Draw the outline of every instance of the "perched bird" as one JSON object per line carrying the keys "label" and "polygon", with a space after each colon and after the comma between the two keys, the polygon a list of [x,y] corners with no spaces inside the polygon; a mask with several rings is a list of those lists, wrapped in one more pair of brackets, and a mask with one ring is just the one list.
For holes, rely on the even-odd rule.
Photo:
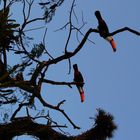
{"label": "perched bird", "polygon": [[84,95],[83,84],[84,86],[84,81],[83,77],[81,73],[78,69],[78,68],[77,64],[75,64],[73,65],[74,73],[74,81],[78,83],[76,85],[80,94],[81,102],[84,102],[84,97],[85,99]]}
{"label": "perched bird", "polygon": [[100,13],[100,11],[95,11],[95,15],[98,21],[98,28],[100,36],[107,40],[109,42],[110,42],[111,45],[114,52],[116,52],[116,45],[114,40],[112,36],[109,36],[109,31],[108,27],[106,23],[103,19]]}

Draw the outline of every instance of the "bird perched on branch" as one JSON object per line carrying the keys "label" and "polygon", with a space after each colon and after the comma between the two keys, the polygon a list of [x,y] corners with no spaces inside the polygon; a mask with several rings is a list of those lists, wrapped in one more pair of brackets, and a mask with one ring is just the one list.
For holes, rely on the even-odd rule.
{"label": "bird perched on branch", "polygon": [[84,102],[84,97],[85,99],[84,95],[83,84],[84,86],[84,81],[83,77],[81,73],[78,69],[78,68],[77,64],[75,64],[73,65],[74,73],[74,81],[78,83],[76,85],[80,94],[81,102]]}
{"label": "bird perched on branch", "polygon": [[109,42],[110,42],[111,45],[114,52],[116,52],[116,45],[114,40],[112,36],[109,36],[109,31],[108,27],[106,23],[103,19],[100,13],[100,11],[95,11],[95,15],[98,21],[98,28],[100,36],[107,40]]}

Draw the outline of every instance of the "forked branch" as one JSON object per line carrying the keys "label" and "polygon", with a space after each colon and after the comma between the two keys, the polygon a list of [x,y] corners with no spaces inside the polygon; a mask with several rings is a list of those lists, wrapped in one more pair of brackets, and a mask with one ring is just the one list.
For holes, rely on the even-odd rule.
{"label": "forked branch", "polygon": [[66,101],[64,100],[59,103],[57,103],[59,104],[55,106],[51,105],[44,101],[44,100],[41,96],[40,94],[38,97],[38,98],[40,102],[41,102],[43,106],[48,107],[52,109],[56,110],[63,114],[65,117],[70,123],[73,127],[75,129],[80,129],[80,127],[79,127],[73,123],[73,122],[65,112],[63,109],[60,109],[60,106]]}

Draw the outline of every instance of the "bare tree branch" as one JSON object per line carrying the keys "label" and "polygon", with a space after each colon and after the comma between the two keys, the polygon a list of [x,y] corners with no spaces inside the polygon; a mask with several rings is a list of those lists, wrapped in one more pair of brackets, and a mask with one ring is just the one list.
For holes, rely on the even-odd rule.
{"label": "bare tree branch", "polygon": [[128,27],[123,27],[125,28],[117,29],[118,30],[111,32],[113,33],[108,34],[112,36],[125,31],[128,31],[136,35],[140,36],[140,32],[139,32]]}
{"label": "bare tree branch", "polygon": [[[46,27],[43,39],[43,45],[46,47],[45,42],[46,35],[47,31],[47,29]],[[52,59],[53,59],[52,55],[50,55],[50,54],[46,48],[45,48],[45,53],[49,55],[48,56]]]}
{"label": "bare tree branch", "polygon": [[12,115],[11,120],[10,118],[11,121],[14,120],[14,119],[17,114],[21,109],[23,106],[27,106],[31,103],[27,102],[29,103],[23,103],[19,104],[19,106]]}
{"label": "bare tree branch", "polygon": [[72,13],[74,6],[75,0],[73,0],[71,7],[69,18],[69,32],[67,40],[65,46],[65,54],[67,51],[68,43],[69,43],[72,31]]}
{"label": "bare tree branch", "polygon": [[59,108],[60,106],[64,101],[63,101],[57,104],[59,105],[55,106],[49,104],[45,102],[41,96],[40,94],[38,97],[39,101],[44,105],[42,106],[48,107],[52,109],[56,110],[62,113],[71,124],[74,128],[75,129],[80,129],[80,127],[76,126],[73,122],[65,112],[65,111]]}
{"label": "bare tree branch", "polygon": [[[43,79],[43,82],[48,83],[54,85],[65,85],[70,87],[71,88],[73,87],[70,85],[75,85],[79,83],[75,82],[59,82],[46,79]],[[83,82],[82,84],[84,84]]]}
{"label": "bare tree branch", "polygon": [[0,105],[11,104],[13,104],[17,102],[17,99],[9,99],[5,101],[1,100],[0,101]]}
{"label": "bare tree branch", "polygon": [[104,140],[112,137],[115,129],[117,128],[115,124],[114,123],[113,116],[108,113],[104,112],[103,110],[99,110],[99,111],[95,118],[95,125],[89,130],[84,133],[81,134],[76,136],[67,136],[58,132],[57,132],[47,125],[39,124],[33,121],[33,119],[29,117],[21,117],[13,119],[10,123],[4,124],[0,124],[0,132],[1,140],[11,140],[14,136],[26,134],[35,136],[41,140],[45,140],[49,139],[56,140],[63,140],[61,139],[70,140],[93,140],[91,139],[100,140]]}

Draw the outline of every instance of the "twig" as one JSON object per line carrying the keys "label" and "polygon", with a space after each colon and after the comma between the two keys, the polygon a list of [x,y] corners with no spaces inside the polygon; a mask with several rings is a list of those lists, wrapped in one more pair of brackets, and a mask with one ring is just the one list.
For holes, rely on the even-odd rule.
{"label": "twig", "polygon": [[87,40],[90,34],[93,32],[99,33],[100,32],[96,29],[92,29],[90,28],[86,33],[81,41],[77,47],[73,52],[67,52],[67,53],[52,60],[47,61],[47,63],[48,65],[55,64],[61,61],[72,57],[78,53],[82,48]]}
{"label": "twig", "polygon": [[[56,127],[61,128],[59,127],[63,128],[67,128],[66,123],[65,125],[61,125],[57,124],[58,123],[54,121],[49,117],[51,116],[45,115],[40,115],[42,116],[30,117],[32,120],[41,119],[39,118],[44,118],[48,120],[49,121],[55,125],[51,125],[50,127]],[[47,125],[48,125],[48,124],[47,123]]]}
{"label": "twig", "polygon": [[22,13],[23,11],[24,23],[26,21],[26,17],[25,10],[25,0],[23,0],[23,6]]}
{"label": "twig", "polygon": [[1,101],[0,99],[0,105],[3,104],[1,105],[6,104],[12,104],[17,102],[17,100],[15,99],[10,99],[6,101]]}
{"label": "twig", "polygon": [[65,28],[66,30],[66,28],[69,24],[69,22],[67,23],[62,27],[54,31],[55,32],[62,30]]}
{"label": "twig", "polygon": [[46,27],[44,26],[41,27],[33,28],[32,29],[24,30],[24,32],[30,32],[28,31],[38,30]]}
{"label": "twig", "polygon": [[62,101],[58,103],[57,108],[60,108],[61,105],[65,103],[64,102],[67,100],[62,100]]}
{"label": "twig", "polygon": [[74,7],[73,9],[73,13],[77,22],[78,25],[78,18],[75,12]]}
{"label": "twig", "polygon": [[[80,129],[80,127],[76,126],[73,122],[65,112],[65,111],[61,109],[57,106],[54,106],[49,104],[45,102],[41,96],[42,95],[38,95],[38,98],[43,105],[43,106],[48,107],[52,109],[56,110],[62,113],[65,117],[70,123],[74,128],[75,129]],[[61,104],[62,104],[62,103],[61,102]]]}
{"label": "twig", "polygon": [[15,118],[16,114],[20,111],[23,106],[27,106],[31,103],[29,102],[27,103],[23,103],[19,104],[19,106],[15,111],[11,117],[10,121],[11,119],[11,121]]}
{"label": "twig", "polygon": [[69,18],[69,32],[65,46],[65,54],[67,51],[68,43],[69,43],[72,31],[72,13],[74,6],[75,0],[73,0],[71,7]]}
{"label": "twig", "polygon": [[[4,90],[3,89],[0,89],[0,92],[2,92],[6,94],[3,94],[5,96],[9,95],[8,95],[13,93],[13,90],[10,89]],[[6,93],[5,92],[6,92]]]}
{"label": "twig", "polygon": [[30,56],[30,55],[24,46],[23,41],[21,35],[19,36],[20,38],[20,42],[23,49],[26,55],[32,60],[38,63],[40,63],[40,61]]}
{"label": "twig", "polygon": [[35,0],[30,1],[30,2],[31,3],[27,2],[29,6],[28,10],[28,14],[26,19],[28,20],[30,16],[32,5],[34,1]]}
{"label": "twig", "polygon": [[70,74],[71,70],[71,59],[68,59],[69,65],[69,70],[68,74]]}
{"label": "twig", "polygon": [[[80,42],[78,38],[78,33],[80,33],[84,38],[84,35],[81,31],[81,30],[86,23],[85,23],[79,28],[73,26],[73,29],[77,30],[77,38],[78,42]],[[87,40],[93,44],[95,44],[95,42],[91,41],[93,40],[88,39]]]}
{"label": "twig", "polygon": [[[45,40],[47,32],[47,28],[46,27],[43,39],[43,45],[46,46],[45,44]],[[50,55],[50,54],[45,47],[45,53],[47,53],[50,58],[53,59],[55,59],[51,56],[53,55]]]}

